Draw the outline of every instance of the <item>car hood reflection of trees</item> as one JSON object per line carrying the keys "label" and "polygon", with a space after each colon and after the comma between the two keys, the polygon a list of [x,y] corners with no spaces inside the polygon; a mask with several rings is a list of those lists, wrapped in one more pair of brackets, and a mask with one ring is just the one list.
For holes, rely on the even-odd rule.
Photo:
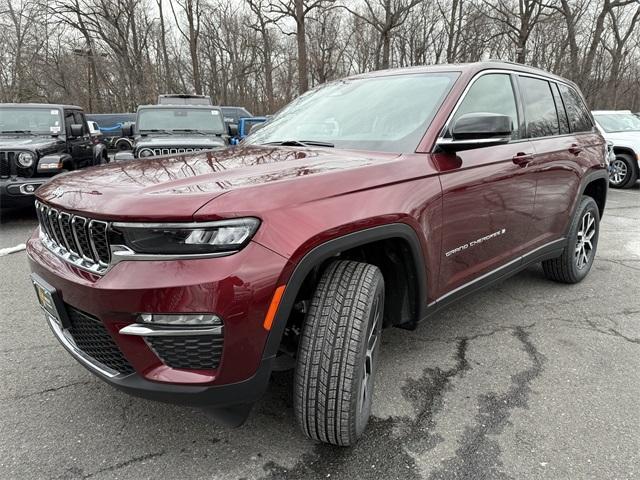
{"label": "car hood reflection of trees", "polygon": [[[194,154],[157,157],[126,162],[119,162],[58,176],[38,191],[38,198],[61,208],[82,213],[94,218],[177,221],[191,220],[198,209],[223,194],[244,189],[264,189],[265,201],[269,199],[269,188],[286,189],[304,189],[313,184],[317,193],[309,195],[311,200],[319,195],[330,196],[348,191],[372,186],[381,175],[368,175],[360,170],[373,166],[398,169],[389,165],[398,155],[360,152],[322,148],[272,147],[248,146],[221,150],[214,150]],[[236,211],[245,211],[249,208],[239,200]],[[347,178],[337,174],[346,170],[354,173]]]}

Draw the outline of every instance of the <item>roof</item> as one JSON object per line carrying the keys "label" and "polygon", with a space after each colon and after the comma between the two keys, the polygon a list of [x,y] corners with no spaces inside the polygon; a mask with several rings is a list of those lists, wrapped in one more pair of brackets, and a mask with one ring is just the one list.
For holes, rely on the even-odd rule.
{"label": "roof", "polygon": [[2,103],[0,106],[3,107],[16,108],[20,107],[35,108],[50,108],[55,107],[53,108],[74,109],[83,110],[82,107],[77,106],[73,105],[55,104],[43,103]]}
{"label": "roof", "polygon": [[192,104],[150,104],[146,105],[139,105],[137,110],[146,109],[173,109],[177,108],[186,109],[205,109],[209,110],[214,109],[222,110],[219,106],[214,105]]}
{"label": "roof", "polygon": [[574,83],[564,78],[535,67],[525,65],[514,62],[494,60],[480,62],[452,64],[437,64],[407,67],[375,71],[355,75],[348,78],[366,78],[409,73],[424,73],[455,72],[466,73],[473,75],[484,70],[497,69],[510,70],[516,72],[533,74],[542,76],[557,81],[573,85]]}

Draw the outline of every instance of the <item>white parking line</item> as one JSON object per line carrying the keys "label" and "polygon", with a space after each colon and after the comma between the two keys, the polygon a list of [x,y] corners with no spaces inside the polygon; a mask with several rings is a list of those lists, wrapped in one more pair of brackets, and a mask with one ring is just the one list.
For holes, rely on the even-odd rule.
{"label": "white parking line", "polygon": [[0,257],[4,256],[24,250],[25,250],[26,246],[24,243],[16,246],[2,249],[0,249]]}

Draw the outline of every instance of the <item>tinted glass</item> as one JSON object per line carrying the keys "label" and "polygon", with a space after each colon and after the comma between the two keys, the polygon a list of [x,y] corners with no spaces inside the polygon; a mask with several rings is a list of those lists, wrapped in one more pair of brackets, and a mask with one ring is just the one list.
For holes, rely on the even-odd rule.
{"label": "tinted glass", "polygon": [[264,144],[291,141],[313,141],[331,143],[336,147],[401,153],[414,152],[447,93],[457,77],[458,73],[430,73],[426,74],[407,74],[365,78],[346,79],[329,83],[302,95],[279,112],[262,128],[245,139],[246,144]]}
{"label": "tinted glass", "polygon": [[559,135],[559,123],[555,104],[549,83],[547,81],[535,78],[520,76],[519,81],[523,97],[528,137],[535,138],[555,135]]}
{"label": "tinted glass", "polygon": [[141,132],[157,130],[162,131],[188,130],[218,133],[223,133],[224,129],[223,119],[221,113],[218,109],[194,108],[174,107],[176,108],[152,108],[140,110],[137,121],[137,127]]}
{"label": "tinted glass", "polygon": [[557,84],[552,83],[552,89],[554,100],[555,102],[559,120],[560,134],[566,134],[570,133],[570,129],[568,119],[563,102],[560,95]]}
{"label": "tinted glass", "polygon": [[38,108],[16,107],[0,107],[0,133],[24,133],[54,135],[63,134],[60,110],[55,108]]}
{"label": "tinted glass", "polygon": [[570,126],[572,132],[588,132],[592,130],[593,126],[592,121],[581,97],[573,88],[560,84],[559,87],[562,98],[564,102],[568,117]]}
{"label": "tinted glass", "polygon": [[510,76],[506,74],[488,74],[481,77],[474,82],[459,107],[451,123],[452,126],[460,116],[471,113],[491,113],[511,116],[513,133],[512,138],[519,138],[518,126],[519,126],[516,102]]}

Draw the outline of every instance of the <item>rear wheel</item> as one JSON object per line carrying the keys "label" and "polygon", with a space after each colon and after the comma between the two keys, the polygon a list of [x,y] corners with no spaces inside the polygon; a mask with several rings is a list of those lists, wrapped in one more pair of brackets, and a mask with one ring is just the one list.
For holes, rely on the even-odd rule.
{"label": "rear wheel", "polygon": [[600,219],[598,207],[593,198],[584,195],[575,215],[570,228],[567,246],[560,257],[541,262],[546,277],[552,280],[564,283],[577,283],[584,279],[590,270],[596,253],[599,231],[599,223]]}
{"label": "rear wheel", "polygon": [[374,381],[377,366],[384,307],[384,280],[379,269],[373,265],[352,261],[335,261],[328,266],[316,287],[300,338],[295,376],[294,395],[294,407],[297,420],[303,431],[309,438],[327,443],[344,446],[352,445],[363,432],[370,416]]}
{"label": "rear wheel", "polygon": [[613,161],[610,166],[610,175],[609,173],[610,186],[614,188],[627,188],[633,186],[637,180],[639,175],[637,163],[631,155],[624,153],[617,153]]}

